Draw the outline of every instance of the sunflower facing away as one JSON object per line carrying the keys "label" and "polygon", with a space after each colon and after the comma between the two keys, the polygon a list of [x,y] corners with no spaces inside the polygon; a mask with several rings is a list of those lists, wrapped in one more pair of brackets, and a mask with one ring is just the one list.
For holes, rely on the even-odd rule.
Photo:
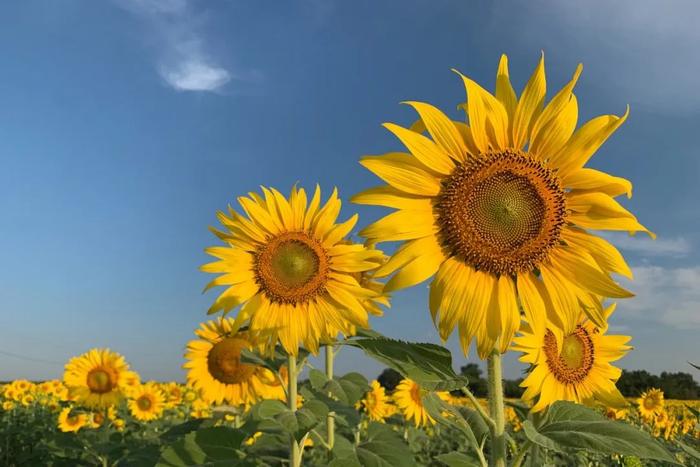
{"label": "sunflower facing away", "polygon": [[239,405],[249,405],[260,399],[269,398],[283,399],[284,391],[281,385],[272,385],[276,377],[269,369],[251,364],[241,362],[241,353],[243,349],[253,349],[247,332],[239,332],[232,318],[221,318],[203,324],[195,332],[199,339],[191,341],[187,344],[186,362],[183,367],[188,369],[187,380],[189,385],[200,391],[202,399],[209,403]]}
{"label": "sunflower facing away", "polygon": [[370,420],[383,422],[385,418],[389,416],[391,412],[390,403],[389,399],[386,394],[384,387],[381,386],[378,381],[374,380],[370,383],[370,389],[359,403],[361,407],[367,414]]}
{"label": "sunflower facing away", "polygon": [[393,394],[393,398],[398,408],[402,413],[407,421],[413,420],[417,427],[434,424],[435,420],[429,415],[423,404],[422,397],[423,391],[417,383],[409,379],[403,379],[395,389]]}
{"label": "sunflower facing away", "polygon": [[[525,389],[522,399],[529,402],[539,395],[539,399],[532,409],[536,413],[558,400],[565,400],[589,404],[598,401],[611,408],[625,408],[628,404],[615,385],[621,374],[621,370],[609,364],[625,355],[632,348],[626,343],[632,338],[628,336],[616,335],[604,335],[608,327],[599,328],[581,313],[577,324],[560,329],[550,321],[543,333],[534,332],[527,322],[522,324],[520,335],[514,339],[512,350],[524,352],[519,360],[533,366],[530,372],[521,384]],[[615,303],[604,310],[605,319],[614,311]]]}
{"label": "sunflower facing away", "polygon": [[155,383],[147,383],[132,392],[128,405],[130,412],[135,419],[142,421],[149,421],[157,419],[161,416],[165,407],[166,399],[163,393]]}
{"label": "sunflower facing away", "polygon": [[65,366],[64,381],[69,390],[71,400],[88,407],[105,408],[117,404],[124,397],[124,390],[128,391],[131,381],[138,380],[138,376],[135,372],[131,371],[123,356],[108,349],[92,349],[86,353],[71,359]]}
{"label": "sunflower facing away", "polygon": [[303,189],[293,188],[288,199],[276,190],[262,187],[263,196],[254,193],[238,198],[245,214],[241,215],[229,207],[229,215],[219,212],[218,217],[227,232],[211,229],[227,245],[206,249],[217,261],[202,266],[202,271],[221,274],[204,289],[222,285],[227,287],[210,308],[209,314],[222,310],[226,313],[240,305],[237,322],[249,321],[251,331],[267,335],[270,345],[279,341],[288,353],[296,355],[301,344],[314,353],[318,353],[319,341],[333,339],[338,333],[351,334],[355,326],[368,328],[368,311],[363,304],[377,295],[375,291],[358,283],[355,274],[375,269],[382,258],[382,252],[357,244],[349,244],[344,240],[356,224],[357,214],[341,224],[335,224],[341,205],[336,189],[326,203],[321,206],[321,193],[318,187],[309,201]]}
{"label": "sunflower facing away", "polygon": [[543,289],[550,293],[563,320],[576,321],[581,301],[591,321],[603,327],[603,308],[590,294],[616,298],[632,296],[611,279],[610,272],[631,277],[631,271],[616,248],[588,230],[649,231],[613,198],[624,193],[631,196],[631,182],[584,166],[593,154],[627,118],[627,112],[621,117],[605,115],[592,119],[575,131],[578,113],[577,99],[572,92],[582,68],[578,67],[571,80],[545,105],[545,74],[543,57],[518,99],[510,83],[506,55],[498,67],[495,96],[461,74],[466,89],[468,122],[453,121],[429,103],[409,102],[421,118],[411,130],[389,123],[384,126],[404,144],[409,151],[364,157],[360,163],[389,184],[368,190],[352,198],[355,203],[387,206],[398,210],[367,227],[360,234],[375,242],[404,241],[388,262],[377,270],[375,277],[393,276],[387,284],[387,292],[415,285],[435,275],[430,287],[430,310],[443,340],[457,328],[464,353],[475,336],[479,353],[483,359],[495,348],[505,352],[519,326],[518,298],[526,308],[526,316],[535,327],[544,325]]}
{"label": "sunflower facing away", "polygon": [[637,401],[639,413],[646,419],[651,419],[664,410],[665,405],[664,394],[660,389],[652,388],[641,394]]}

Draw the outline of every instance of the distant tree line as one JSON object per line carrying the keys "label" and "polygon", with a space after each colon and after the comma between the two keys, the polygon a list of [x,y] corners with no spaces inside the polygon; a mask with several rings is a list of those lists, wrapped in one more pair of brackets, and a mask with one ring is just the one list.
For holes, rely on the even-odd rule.
{"label": "distant tree line", "polygon": [[[673,373],[669,372],[663,372],[659,375],[653,375],[644,370],[637,370],[631,371],[623,370],[620,378],[617,383],[617,387],[625,397],[638,397],[643,392],[651,388],[661,389],[667,399],[693,400],[700,399],[700,387],[691,374],[680,372]],[[471,392],[477,397],[487,397],[487,381],[482,376],[482,369],[476,363],[468,363],[460,368],[460,374],[468,378],[468,386]],[[393,391],[402,379],[401,374],[387,367],[377,378],[378,382],[389,392]],[[523,379],[519,378],[513,380],[503,379],[505,398],[519,398],[525,389],[519,386]],[[455,396],[462,391],[454,391]]]}

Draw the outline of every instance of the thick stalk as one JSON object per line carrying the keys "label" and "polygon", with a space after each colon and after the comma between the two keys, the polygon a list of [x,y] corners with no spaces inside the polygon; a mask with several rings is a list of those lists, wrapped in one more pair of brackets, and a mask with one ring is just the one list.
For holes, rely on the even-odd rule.
{"label": "thick stalk", "polygon": [[495,348],[489,356],[487,361],[488,367],[488,390],[490,414],[494,424],[491,428],[491,444],[490,467],[505,467],[506,463],[506,448],[505,425],[501,357],[500,352]]}
{"label": "thick stalk", "polygon": [[[288,386],[287,395],[288,407],[292,412],[296,412],[297,400],[297,380],[298,376],[297,367],[297,362],[296,357],[290,354],[288,357]],[[293,435],[290,435],[290,467],[299,467],[301,464],[301,453],[299,445]]]}
{"label": "thick stalk", "polygon": [[[327,416],[327,440],[328,450],[330,451],[334,448],[335,430],[335,412],[329,412]],[[325,362],[326,376],[329,380],[333,379],[334,348],[333,344],[325,345]]]}

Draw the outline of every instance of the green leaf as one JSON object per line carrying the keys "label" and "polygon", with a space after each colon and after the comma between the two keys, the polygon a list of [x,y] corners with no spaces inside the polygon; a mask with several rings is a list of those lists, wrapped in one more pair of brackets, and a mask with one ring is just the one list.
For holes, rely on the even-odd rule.
{"label": "green leaf", "polygon": [[452,368],[452,358],[449,350],[437,345],[425,343],[411,343],[385,338],[360,338],[344,342],[344,344],[360,348],[371,357],[389,366],[408,378],[412,379],[424,388],[430,390],[441,390],[448,391],[463,387],[469,382],[466,378],[457,375]]}
{"label": "green leaf", "polygon": [[[439,423],[446,426],[454,428],[463,433],[468,443],[475,452],[481,450],[480,441],[483,441],[483,437],[488,433],[488,428],[478,414],[477,415],[481,423],[476,425],[479,431],[480,439],[478,440],[472,428],[472,425],[466,420],[461,411],[443,401],[435,394],[427,394],[423,399],[423,403],[430,416],[434,418]],[[474,418],[471,419],[472,423],[476,423]],[[446,411],[449,416],[443,416]]]}
{"label": "green leaf", "polygon": [[541,426],[537,428],[530,420],[523,421],[523,427],[526,437],[534,443],[545,448],[565,453],[570,449],[581,450],[606,454],[634,455],[641,458],[654,459],[672,463],[677,463],[670,453],[645,432],[631,425],[621,422],[609,420],[597,412],[584,406],[568,402],[560,401],[551,406]]}
{"label": "green leaf", "polygon": [[700,460],[700,452],[694,448],[686,444],[679,440],[680,441],[677,441],[678,446],[684,451],[692,457],[697,460]]}
{"label": "green leaf", "polygon": [[250,465],[247,461],[242,460],[239,449],[246,434],[230,427],[220,426],[205,428],[189,433],[179,440],[167,447],[163,452],[157,465],[159,467],[186,467],[198,465],[239,466]]}
{"label": "green leaf", "polygon": [[458,452],[454,451],[449,453],[443,454],[436,456],[436,459],[449,467],[476,467],[481,466],[477,459],[475,459],[465,454]]}
{"label": "green leaf", "polygon": [[318,390],[322,389],[326,385],[329,380],[326,375],[322,372],[316,369],[311,369],[309,372],[309,380],[313,389]]}
{"label": "green leaf", "polygon": [[412,454],[408,446],[401,437],[388,425],[372,422],[368,425],[366,439],[356,447],[356,453],[360,463],[364,467],[412,467],[416,465]]}

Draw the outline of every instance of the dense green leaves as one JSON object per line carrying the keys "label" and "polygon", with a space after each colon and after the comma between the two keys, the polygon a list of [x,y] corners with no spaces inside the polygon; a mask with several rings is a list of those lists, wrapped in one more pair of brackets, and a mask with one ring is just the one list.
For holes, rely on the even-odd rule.
{"label": "dense green leaves", "polygon": [[245,432],[228,427],[221,426],[205,428],[188,433],[181,439],[167,447],[163,452],[156,467],[185,467],[206,465],[211,466],[246,466],[252,464],[243,459],[243,454],[239,449],[243,440],[246,436]]}
{"label": "dense green leaves", "polygon": [[524,431],[528,439],[534,443],[545,448],[560,452],[566,452],[571,449],[586,450],[592,452],[607,454],[633,455],[641,458],[656,459],[675,464],[673,457],[658,443],[645,432],[625,423],[608,420],[603,416],[591,409],[573,403],[560,401],[554,404],[538,428],[529,419],[523,422]]}
{"label": "dense green leaves", "polygon": [[362,349],[366,354],[398,371],[403,375],[415,381],[425,389],[447,391],[463,387],[468,383],[467,379],[455,373],[452,366],[452,358],[449,350],[437,345],[425,343],[412,343],[380,337],[370,337],[346,340],[345,344]]}

